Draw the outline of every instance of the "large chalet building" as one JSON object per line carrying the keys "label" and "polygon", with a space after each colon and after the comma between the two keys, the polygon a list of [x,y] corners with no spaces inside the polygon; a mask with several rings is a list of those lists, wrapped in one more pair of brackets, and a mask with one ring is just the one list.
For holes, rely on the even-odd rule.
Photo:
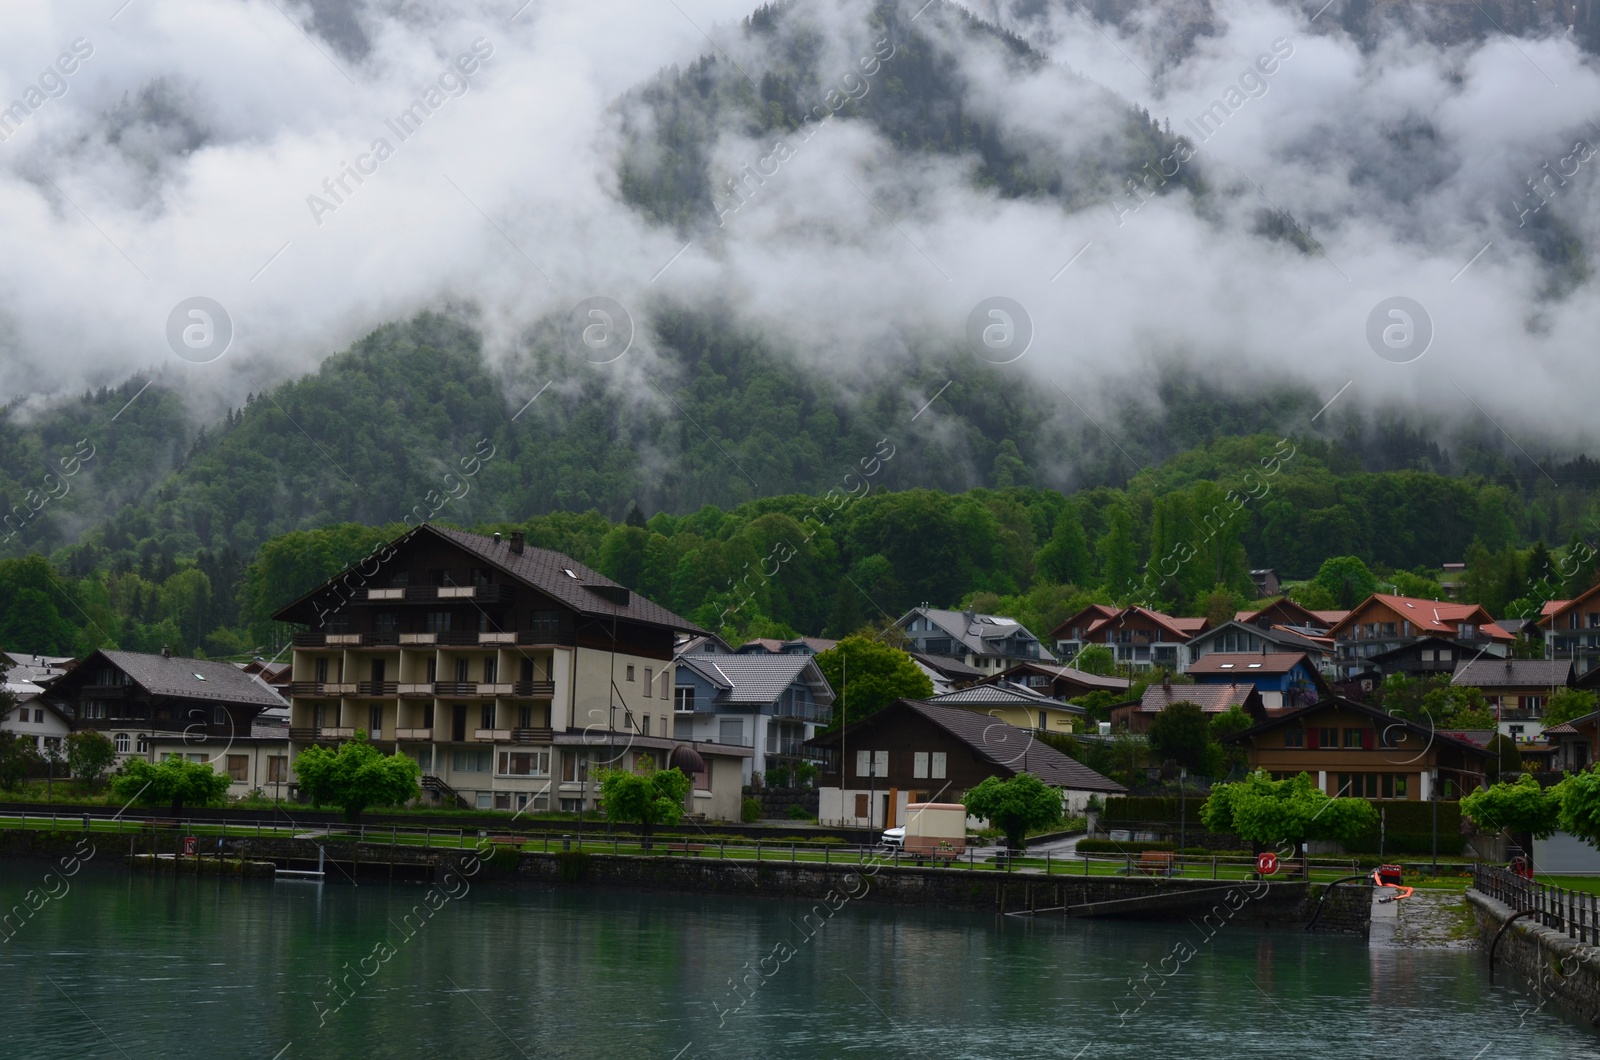
{"label": "large chalet building", "polygon": [[1072,659],[1088,644],[1102,644],[1111,648],[1116,663],[1138,669],[1163,668],[1174,672],[1181,671],[1189,661],[1186,645],[1209,627],[1206,618],[1176,617],[1139,606],[1132,606],[1118,610],[1099,605],[1091,605],[1062,622],[1050,635],[1064,659]]}
{"label": "large chalet building", "polygon": [[660,768],[676,765],[694,775],[690,810],[713,819],[739,819],[741,777],[751,747],[673,738],[675,676],[674,643],[679,634],[704,634],[689,622],[561,553],[527,546],[520,531],[503,540],[424,523],[282,609],[273,618],[307,628],[294,636],[289,739],[292,753],[314,744],[336,745],[361,731],[386,751],[399,750],[420,762],[425,788],[442,800],[476,808],[581,811],[597,809],[599,770],[634,767],[645,754]]}
{"label": "large chalet building", "polygon": [[1571,600],[1549,601],[1543,609],[1539,623],[1544,632],[1549,657],[1556,660],[1572,660],[1579,675],[1588,673],[1600,665],[1600,585],[1595,585]]}
{"label": "large chalet building", "polygon": [[906,637],[909,651],[939,658],[951,658],[986,674],[1000,672],[1021,661],[1054,661],[1053,656],[1026,627],[1009,617],[978,613],[972,610],[954,611],[922,606],[911,610],[897,621],[896,626]]}
{"label": "large chalet building", "polygon": [[1476,604],[1452,603],[1374,593],[1328,630],[1336,645],[1335,666],[1340,677],[1352,677],[1370,668],[1370,659],[1426,638],[1445,639],[1456,645],[1499,658],[1508,655],[1514,638],[1497,624],[1484,608]]}

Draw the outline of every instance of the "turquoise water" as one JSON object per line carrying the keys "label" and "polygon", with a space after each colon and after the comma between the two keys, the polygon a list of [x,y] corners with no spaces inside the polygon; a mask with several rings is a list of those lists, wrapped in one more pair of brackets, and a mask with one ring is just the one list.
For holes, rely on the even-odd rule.
{"label": "turquoise water", "polygon": [[[1595,1053],[1595,1034],[1536,1005],[1524,982],[1489,987],[1482,959],[1473,953],[1369,951],[1363,941],[1225,925],[1208,940],[1196,926],[1016,919],[847,903],[825,920],[797,902],[473,885],[453,892],[412,885],[297,885],[83,871],[68,881],[44,880],[45,863],[0,864],[0,899],[8,909],[28,892],[55,894],[0,947],[0,980],[9,1006],[0,1028],[0,1057],[405,1057],[410,1058],[987,1057],[1564,1057]],[[1145,965],[1175,973],[1134,992],[1127,981]]]}

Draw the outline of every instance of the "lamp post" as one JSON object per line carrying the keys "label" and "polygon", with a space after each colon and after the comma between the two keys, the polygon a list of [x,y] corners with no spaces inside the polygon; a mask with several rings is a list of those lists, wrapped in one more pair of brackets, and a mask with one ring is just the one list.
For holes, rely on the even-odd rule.
{"label": "lamp post", "polygon": [[1430,782],[1430,798],[1432,802],[1432,853],[1433,873],[1436,877],[1438,864],[1437,859],[1438,824],[1439,772],[1438,767],[1429,770]]}
{"label": "lamp post", "polygon": [[1186,844],[1186,807],[1185,784],[1187,771],[1185,767],[1180,767],[1180,841],[1179,852],[1180,856]]}

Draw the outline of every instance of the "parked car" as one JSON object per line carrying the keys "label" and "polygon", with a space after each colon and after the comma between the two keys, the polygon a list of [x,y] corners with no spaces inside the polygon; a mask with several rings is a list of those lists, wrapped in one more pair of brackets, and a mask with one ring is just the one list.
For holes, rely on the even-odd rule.
{"label": "parked car", "polygon": [[904,826],[887,829],[883,834],[880,844],[899,850],[904,848],[905,830]]}

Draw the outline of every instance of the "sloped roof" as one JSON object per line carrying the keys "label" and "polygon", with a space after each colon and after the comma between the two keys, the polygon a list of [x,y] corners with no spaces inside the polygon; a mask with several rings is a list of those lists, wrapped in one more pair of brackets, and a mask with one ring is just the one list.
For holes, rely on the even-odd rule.
{"label": "sloped roof", "polygon": [[[920,614],[928,619],[975,654],[998,654],[997,648],[985,642],[1004,639],[1020,633],[1026,640],[1038,642],[1031,632],[1014,618],[973,612],[970,622],[966,612],[931,608],[916,608],[900,619],[902,624],[913,614]],[[1041,643],[1040,650],[1041,657],[1054,659]]]}
{"label": "sloped roof", "polygon": [[1308,656],[1302,652],[1239,653],[1210,652],[1188,666],[1185,672],[1189,674],[1211,674],[1216,673],[1248,676],[1253,674],[1270,675],[1282,675],[1291,672],[1296,666],[1303,665],[1312,670]]}
{"label": "sloped roof", "polygon": [[1046,676],[1070,681],[1090,688],[1111,691],[1125,691],[1131,683],[1126,679],[1112,676],[1095,675],[1070,666],[1030,661],[1021,661],[998,674],[990,674],[985,679],[986,683],[994,683],[1011,680],[1011,675],[1021,672],[1036,672]]}
{"label": "sloped roof", "polygon": [[716,702],[728,704],[764,704],[773,702],[797,679],[810,685],[818,702],[824,705],[831,704],[836,697],[811,656],[798,654],[718,654],[696,653],[677,657],[678,666],[691,669],[703,676],[719,690]]}
{"label": "sloped roof", "polygon": [[1343,620],[1350,614],[1349,610],[1313,610],[1311,613],[1321,620],[1328,624],[1330,628]]}
{"label": "sloped roof", "polygon": [[946,677],[961,678],[971,677],[975,678],[987,676],[989,672],[969,665],[962,660],[948,656],[934,655],[913,651],[907,653],[915,660]]}
{"label": "sloped roof", "polygon": [[1167,687],[1159,684],[1152,685],[1146,689],[1137,708],[1141,712],[1158,712],[1173,703],[1185,701],[1196,703],[1206,712],[1223,712],[1235,706],[1242,706],[1255,690],[1254,685],[1246,683],[1222,684],[1186,684]]}
{"label": "sloped roof", "polygon": [[1426,745],[1437,739],[1443,739],[1461,749],[1483,756],[1490,754],[1484,747],[1457,734],[1435,730],[1431,727],[1412,722],[1362,702],[1341,697],[1331,697],[1312,704],[1268,716],[1267,720],[1251,728],[1223,738],[1224,743],[1240,742],[1252,739],[1257,735],[1270,730],[1294,724],[1309,715],[1332,708],[1351,710],[1383,723],[1385,732],[1399,729],[1422,738]]}
{"label": "sloped roof", "polygon": [[968,688],[933,696],[923,702],[979,706],[1012,705],[1022,704],[1031,707],[1062,710],[1080,715],[1085,713],[1085,709],[1045,695],[1027,687],[1009,682],[977,684]]}
{"label": "sloped roof", "polygon": [[[1054,629],[1050,631],[1049,635],[1052,640],[1061,639],[1064,633],[1075,625],[1085,625],[1114,616],[1119,612],[1115,606],[1100,604],[1090,604],[1067,618]],[[1085,615],[1092,616],[1089,623],[1084,622]]]}
{"label": "sloped roof", "polygon": [[1479,658],[1457,660],[1451,683],[1482,688],[1521,687],[1535,687],[1544,688],[1564,686],[1569,682],[1573,667],[1572,660]]}
{"label": "sloped roof", "polygon": [[[894,725],[907,712],[918,715],[936,725],[971,749],[976,757],[1007,773],[1029,772],[1051,787],[1123,794],[1125,788],[1052,747],[1039,741],[1032,731],[1009,725],[981,712],[965,708],[907,700],[900,700],[851,728],[852,746],[864,728]],[[840,733],[832,732],[809,741],[812,746],[837,746]]]}
{"label": "sloped roof", "polygon": [[[525,545],[521,553],[513,552],[509,538],[496,541],[490,537],[424,522],[388,544],[394,550],[422,535],[431,535],[453,545],[583,616],[614,619],[696,634],[705,634],[699,627],[560,552]],[[356,585],[365,583],[358,568],[369,560],[364,559],[280,609],[272,617],[281,621],[304,621],[292,615],[351,572]]]}
{"label": "sloped roof", "polygon": [[70,682],[75,687],[93,682],[97,658],[102,658],[122,672],[151,695],[265,707],[288,707],[287,702],[267,684],[254,675],[245,673],[231,663],[151,654],[104,650],[93,654],[55,687],[62,689]]}
{"label": "sloped roof", "polygon": [[1306,652],[1317,651],[1325,653],[1332,650],[1333,642],[1326,638],[1312,636],[1303,631],[1280,625],[1265,628],[1237,620],[1233,620],[1216,627],[1206,630],[1195,638],[1196,641],[1209,640],[1226,629],[1233,628],[1279,645],[1284,645]]}
{"label": "sloped roof", "polygon": [[1379,603],[1411,623],[1416,636],[1439,635],[1454,637],[1458,635],[1458,623],[1469,622],[1477,626],[1492,640],[1512,640],[1511,635],[1497,625],[1479,604],[1438,601],[1387,594],[1373,594],[1333,626],[1332,633],[1342,634],[1347,623],[1373,603]]}

